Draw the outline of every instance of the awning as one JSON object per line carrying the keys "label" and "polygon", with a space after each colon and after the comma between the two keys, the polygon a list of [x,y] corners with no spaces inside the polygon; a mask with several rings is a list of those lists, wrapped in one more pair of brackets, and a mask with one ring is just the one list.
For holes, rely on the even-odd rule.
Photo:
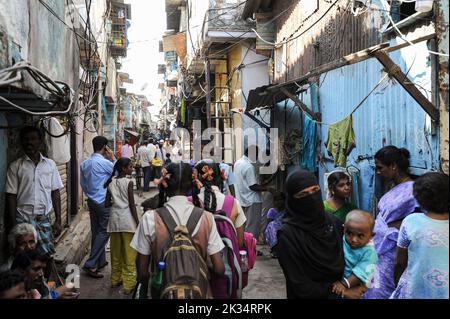
{"label": "awning", "polygon": [[263,86],[250,91],[249,94],[246,111],[248,112],[254,109],[264,107],[271,106],[275,103],[281,102],[286,99],[286,96],[279,91],[269,91],[268,88],[272,86]]}
{"label": "awning", "polygon": [[[252,111],[253,109],[266,107],[268,106],[272,106],[276,103],[281,102],[289,98],[281,89],[276,87],[276,85],[266,85],[268,86],[263,86],[250,91],[247,104],[246,112]],[[286,90],[292,94],[295,94],[299,92],[305,92],[306,88],[291,84],[285,87]]]}
{"label": "awning", "polygon": [[140,134],[136,132],[130,130],[124,129],[125,137],[125,139],[129,141],[130,145],[132,146],[136,145],[139,141],[140,137]]}
{"label": "awning", "polygon": [[298,94],[307,90],[308,86],[300,86],[296,84],[294,85],[291,84],[284,87],[279,88],[274,85],[260,87],[254,90],[250,91],[246,111],[248,113],[256,108],[273,107],[274,104],[290,99],[304,112],[309,114],[313,119],[319,120],[319,116],[311,110],[298,98],[297,94]]}

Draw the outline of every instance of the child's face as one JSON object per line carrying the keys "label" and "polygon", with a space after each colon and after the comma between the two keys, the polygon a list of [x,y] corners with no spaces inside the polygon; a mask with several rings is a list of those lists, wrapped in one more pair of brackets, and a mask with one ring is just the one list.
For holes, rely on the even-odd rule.
{"label": "child's face", "polygon": [[27,295],[24,283],[19,283],[18,285],[10,289],[3,293],[2,297],[0,299],[10,299],[8,300],[17,299],[26,299],[27,297]]}
{"label": "child's face", "polygon": [[335,196],[341,198],[349,198],[351,194],[351,184],[349,179],[341,179],[338,183],[335,188]]}
{"label": "child's face", "polygon": [[133,171],[133,164],[131,163],[125,167],[124,171],[126,175],[131,175]]}
{"label": "child's face", "polygon": [[368,244],[371,239],[373,238],[374,234],[368,221],[356,221],[350,220],[344,225],[345,237],[348,244],[354,249],[363,247]]}

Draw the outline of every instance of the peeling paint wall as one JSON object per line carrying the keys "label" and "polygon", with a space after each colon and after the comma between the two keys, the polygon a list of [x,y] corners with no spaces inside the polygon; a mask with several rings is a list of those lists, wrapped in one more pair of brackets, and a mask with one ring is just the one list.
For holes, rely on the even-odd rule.
{"label": "peeling paint wall", "polygon": [[[30,29],[29,18],[29,11],[28,0],[17,0],[13,1],[0,1],[0,27],[6,34],[10,41],[17,46],[23,59],[27,60],[29,48],[28,39]],[[12,57],[8,56],[8,61],[0,61],[0,67],[3,66],[3,67],[11,65],[12,61]],[[9,48],[10,51],[13,48]]]}
{"label": "peeling paint wall", "polygon": [[[79,51],[74,33],[65,26],[38,1],[16,0],[18,1],[1,1],[0,6],[0,27],[6,34],[8,38],[8,61],[2,61],[0,65],[9,66],[21,59],[29,62],[49,76],[53,80],[65,82],[75,90],[78,86],[79,62]],[[66,2],[61,0],[54,0],[47,2],[57,16],[63,19],[70,19],[66,14]],[[20,87],[29,89],[43,96],[47,96],[47,92],[28,77]]]}
{"label": "peeling paint wall", "polygon": [[[440,107],[440,116],[441,120],[440,127],[440,134],[441,168],[448,176],[449,172],[449,153],[450,149],[449,144],[449,57],[439,57],[439,85]],[[438,4],[437,23],[438,45],[439,52],[449,54],[449,0],[442,0],[437,2]]]}

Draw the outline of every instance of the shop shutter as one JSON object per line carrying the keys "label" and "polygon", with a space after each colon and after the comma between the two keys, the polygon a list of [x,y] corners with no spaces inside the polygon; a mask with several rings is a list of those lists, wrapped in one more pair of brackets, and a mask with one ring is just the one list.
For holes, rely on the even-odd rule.
{"label": "shop shutter", "polygon": [[61,214],[62,226],[64,227],[69,225],[70,221],[69,202],[69,198],[68,193],[69,195],[68,186],[68,180],[69,164],[67,163],[65,164],[61,164],[57,165],[58,170],[62,180],[64,187],[60,190],[61,196]]}

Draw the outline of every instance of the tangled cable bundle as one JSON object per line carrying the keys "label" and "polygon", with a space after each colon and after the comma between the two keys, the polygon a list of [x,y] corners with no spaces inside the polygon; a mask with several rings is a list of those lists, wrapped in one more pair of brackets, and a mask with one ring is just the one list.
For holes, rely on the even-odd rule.
{"label": "tangled cable bundle", "polygon": [[74,93],[68,84],[58,81],[54,81],[37,68],[33,66],[28,62],[20,61],[11,67],[0,70],[0,87],[13,84],[19,82],[23,79],[21,71],[25,71],[36,83],[50,93],[56,101],[52,104],[53,108],[59,105],[68,105],[67,109],[63,111],[56,111],[56,110],[45,112],[33,112],[26,109],[1,96],[0,99],[6,103],[28,114],[38,116],[59,115],[63,115],[67,114],[71,111],[74,104]]}

